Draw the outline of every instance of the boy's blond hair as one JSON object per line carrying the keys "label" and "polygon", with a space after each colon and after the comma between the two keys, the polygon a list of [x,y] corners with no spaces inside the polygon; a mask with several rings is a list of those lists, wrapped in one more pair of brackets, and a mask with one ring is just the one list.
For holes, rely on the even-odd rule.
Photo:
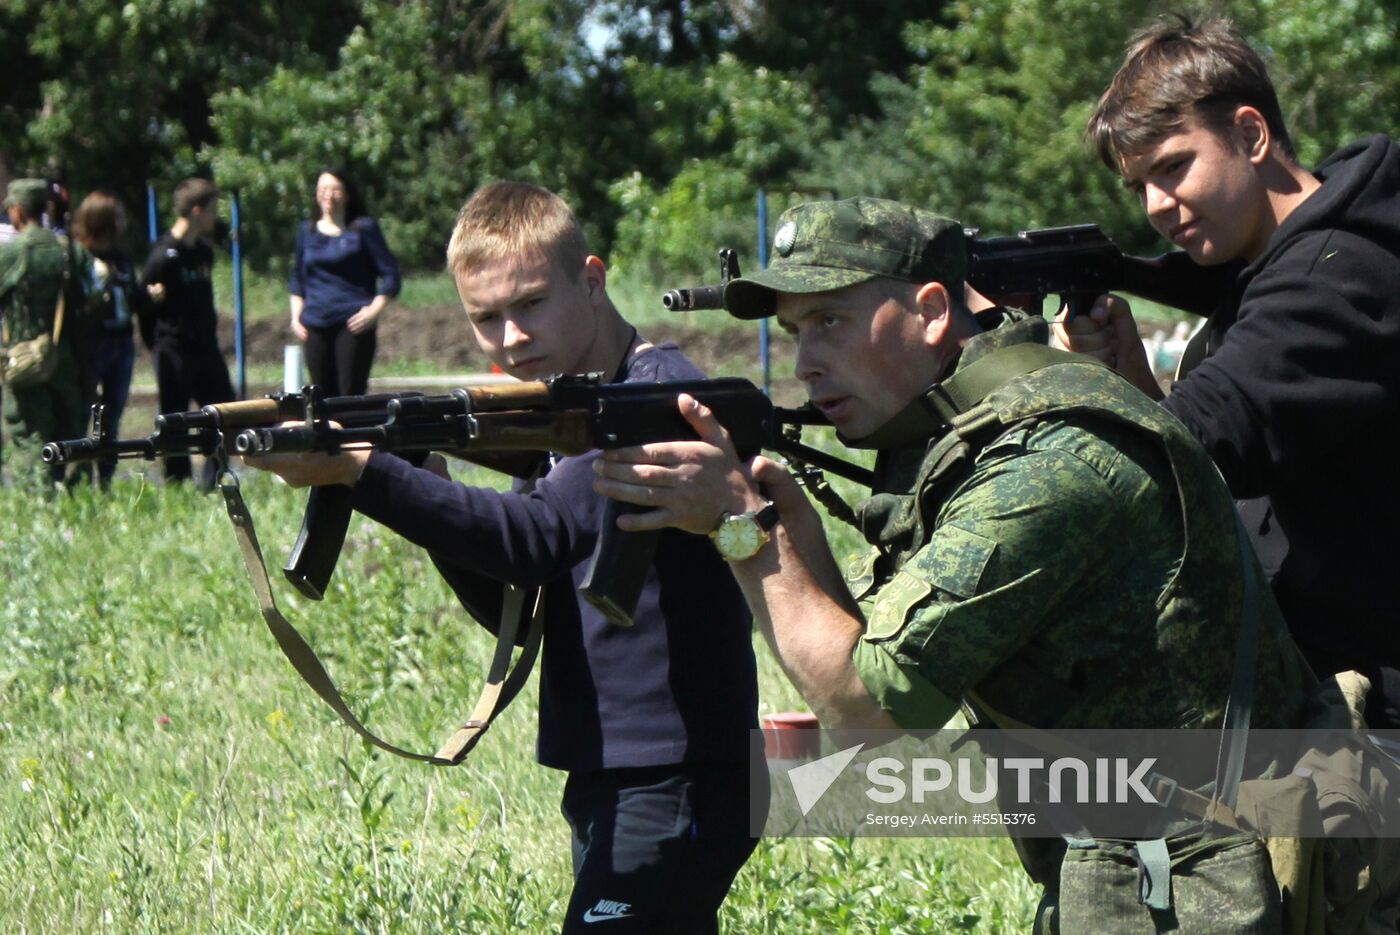
{"label": "boy's blond hair", "polygon": [[561,263],[572,280],[578,277],[589,254],[586,238],[574,214],[559,196],[541,187],[525,183],[500,181],[482,187],[461,207],[447,251],[447,268],[455,278],[483,264],[532,253],[539,253]]}

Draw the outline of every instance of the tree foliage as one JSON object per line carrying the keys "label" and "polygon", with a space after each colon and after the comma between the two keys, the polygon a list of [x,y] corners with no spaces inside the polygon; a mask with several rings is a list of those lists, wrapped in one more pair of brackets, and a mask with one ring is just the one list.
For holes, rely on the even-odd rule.
{"label": "tree foliage", "polygon": [[[901,198],[944,210],[992,234],[1043,225],[1096,220],[1129,247],[1149,250],[1153,241],[1133,203],[1081,143],[1080,132],[1129,35],[1161,7],[1146,0],[974,0],[802,5],[763,0],[306,0],[294,5],[272,0],[6,0],[0,4],[0,53],[8,67],[0,89],[0,171],[64,171],[73,190],[112,186],[134,203],[148,180],[165,192],[184,175],[204,173],[243,193],[246,249],[257,263],[286,263],[296,219],[307,214],[312,176],[326,164],[344,165],[365,189],[394,246],[411,266],[437,266],[457,205],[477,185],[497,177],[533,181],[557,189],[577,207],[598,252],[669,275],[710,273],[716,246],[752,244],[755,194],[761,187],[774,197],[774,213],[802,186]],[[1400,129],[1400,61],[1392,49],[1400,24],[1400,0],[1263,0],[1224,5],[1268,58],[1302,159],[1308,165],[1353,136]]]}
{"label": "tree foliage", "polygon": [[333,56],[357,11],[357,0],[305,0],[297,4],[260,0],[233,3],[202,0],[65,0],[62,4],[37,0],[8,0],[0,6],[0,46],[5,52],[3,159],[15,171],[62,173],[74,191],[107,186],[134,200],[148,179],[172,180],[207,169],[199,151],[216,139],[210,122],[212,97],[220,88],[261,84],[280,62],[326,61]]}

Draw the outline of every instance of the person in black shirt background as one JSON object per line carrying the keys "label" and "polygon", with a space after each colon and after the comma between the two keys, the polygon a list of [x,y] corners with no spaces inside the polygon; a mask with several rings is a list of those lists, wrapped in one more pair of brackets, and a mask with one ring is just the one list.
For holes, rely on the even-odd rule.
{"label": "person in black shirt background", "polygon": [[[174,205],[178,218],[170,230],[153,244],[142,277],[150,297],[152,313],[142,321],[143,340],[152,348],[161,412],[187,411],[192,399],[198,407],[235,399],[228,368],[218,345],[211,271],[214,257],[209,239],[218,221],[218,187],[206,179],[190,178],[175,188]],[[191,477],[189,457],[173,456],[163,460],[166,480],[179,481]],[[201,489],[212,489],[215,464],[208,460],[201,478]]]}
{"label": "person in black shirt background", "polygon": [[[1400,388],[1400,144],[1381,135],[1351,143],[1310,171],[1298,163],[1265,62],[1227,19],[1194,20],[1175,15],[1161,18],[1137,35],[1085,133],[1138,199],[1151,226],[1181,250],[1166,257],[1183,280],[1229,274],[1227,285],[1205,326],[1187,348],[1177,380],[1162,404],[1208,449],[1235,497],[1251,501],[1243,513],[1294,639],[1316,673],[1358,670],[1372,682],[1365,715],[1370,728],[1400,728],[1400,580],[1393,571],[1400,562],[1400,488],[1385,479],[1393,467]],[[1097,356],[1154,398],[1161,398],[1128,304],[1115,297],[1057,327],[1064,347]]]}

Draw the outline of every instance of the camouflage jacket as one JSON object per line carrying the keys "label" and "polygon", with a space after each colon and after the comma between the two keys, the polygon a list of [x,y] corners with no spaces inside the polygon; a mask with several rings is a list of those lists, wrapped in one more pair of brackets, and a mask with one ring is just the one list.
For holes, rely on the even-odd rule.
{"label": "camouflage jacket", "polygon": [[[69,245],[66,239],[36,225],[28,228],[0,247],[0,307],[9,344],[27,340],[52,331],[59,292],[65,283],[65,272],[69,263]],[[86,250],[75,243],[72,247],[72,275],[67,278],[70,290],[81,291],[81,272],[91,263]],[[73,327],[85,311],[71,293],[65,309],[64,335],[77,335],[78,329]]]}
{"label": "camouflage jacket", "polygon": [[[1243,578],[1231,498],[1208,456],[1177,421],[1109,370],[1086,358],[1022,346],[1046,343],[1047,324],[1036,318],[1005,322],[966,345],[953,376],[878,431],[880,490],[859,508],[865,535],[877,549],[850,575],[852,590],[866,612],[867,628],[852,654],[856,668],[873,697],[905,728],[941,726],[970,695],[1001,715],[1041,728],[1210,728],[1222,723],[1241,616]],[[1305,677],[1263,576],[1256,577],[1262,613],[1256,674],[1255,727],[1292,727]],[[1008,355],[1038,358],[1038,367],[977,391],[983,402],[957,416],[949,394],[980,374],[1005,372]]]}

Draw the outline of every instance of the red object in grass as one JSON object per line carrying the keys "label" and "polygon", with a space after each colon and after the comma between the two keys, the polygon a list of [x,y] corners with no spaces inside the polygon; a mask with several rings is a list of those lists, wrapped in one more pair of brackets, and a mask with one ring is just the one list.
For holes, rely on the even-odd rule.
{"label": "red object in grass", "polygon": [[807,759],[817,757],[820,747],[819,722],[815,715],[804,712],[785,712],[761,716],[761,725],[764,732],[765,756],[769,759]]}

